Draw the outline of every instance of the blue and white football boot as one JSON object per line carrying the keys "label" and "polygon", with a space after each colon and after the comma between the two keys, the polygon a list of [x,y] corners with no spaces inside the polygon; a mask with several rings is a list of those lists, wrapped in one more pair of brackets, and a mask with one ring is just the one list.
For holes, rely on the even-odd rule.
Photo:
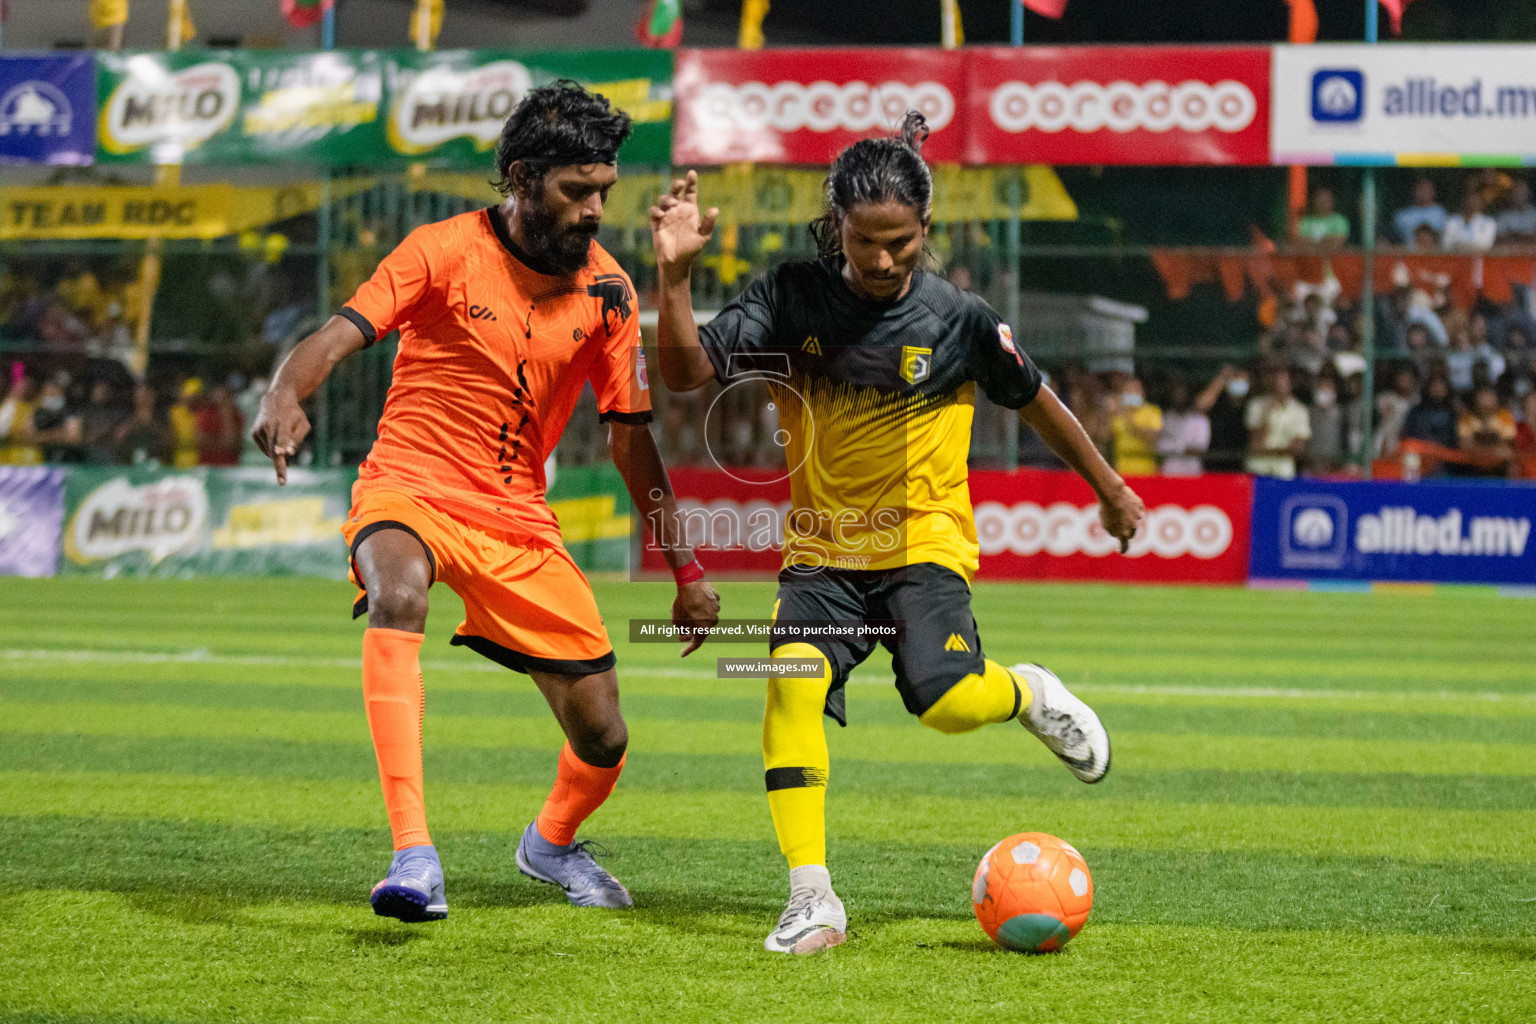
{"label": "blue and white football boot", "polygon": [[516,850],[516,864],[521,873],[533,879],[555,885],[563,889],[574,906],[616,909],[632,907],[633,901],[626,888],[611,874],[597,863],[591,853],[592,843],[575,842],[567,846],[554,845],[540,835],[534,823],[529,823]]}
{"label": "blue and white football boot", "polygon": [[438,855],[433,845],[419,845],[397,851],[394,855],[387,876],[373,888],[369,899],[375,912],[379,916],[391,917],[410,923],[444,919],[447,915],[444,876]]}

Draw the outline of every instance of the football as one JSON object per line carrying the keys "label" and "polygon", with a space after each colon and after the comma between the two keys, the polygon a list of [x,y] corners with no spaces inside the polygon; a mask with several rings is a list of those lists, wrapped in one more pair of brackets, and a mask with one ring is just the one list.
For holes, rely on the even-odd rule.
{"label": "football", "polygon": [[1060,949],[1081,930],[1089,914],[1093,898],[1093,883],[1087,864],[1077,849],[1055,836],[1037,832],[1015,834],[996,844],[983,856],[974,875],[972,892],[974,912],[983,930],[1001,948],[1022,952],[1046,952]]}

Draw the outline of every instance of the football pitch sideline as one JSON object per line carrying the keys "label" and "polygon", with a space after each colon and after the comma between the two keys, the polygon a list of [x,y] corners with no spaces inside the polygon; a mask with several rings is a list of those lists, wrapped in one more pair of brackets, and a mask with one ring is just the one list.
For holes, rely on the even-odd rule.
{"label": "football pitch sideline", "polygon": [[[358,682],[361,623],[349,622],[350,588],[325,581],[2,581],[0,593],[0,1024],[243,1021],[1062,1021],[1531,1021],[1536,1004],[1536,603],[1469,591],[1357,594],[978,584],[975,607],[986,652],[1001,661],[1040,660],[1099,710],[1114,739],[1114,769],[1101,786],[1084,787],[1016,724],[951,738],[923,728],[902,709],[880,651],[849,684],[849,729],[830,724],[829,859],[850,916],[850,942],[817,958],[785,958],[761,949],[789,891],[764,798],[760,738],[762,680],[715,680],[714,657],[759,655],[757,646],[709,646],[682,662],[674,646],[625,644],[628,619],[666,616],[672,585],[598,582],[598,600],[617,643],[630,758],[615,795],[583,829],[636,898],[634,911],[574,910],[559,891],[518,875],[512,851],[553,778],[559,731],[530,681],[447,643],[461,608],[437,587],[424,652],[427,813],[447,872],[448,920],[410,926],[373,916],[366,895],[387,867],[390,843]],[[994,949],[971,915],[970,881],[978,859],[995,841],[1017,831],[1050,831],[1080,848],[1095,877],[1095,905],[1085,930],[1060,954],[1025,956]],[[722,584],[726,617],[766,616],[771,584]]]}

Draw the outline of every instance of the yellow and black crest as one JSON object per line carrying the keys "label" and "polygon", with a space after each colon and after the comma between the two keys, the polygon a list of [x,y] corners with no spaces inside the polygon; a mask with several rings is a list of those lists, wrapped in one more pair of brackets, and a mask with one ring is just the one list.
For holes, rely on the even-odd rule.
{"label": "yellow and black crest", "polygon": [[912,384],[920,383],[929,377],[932,367],[932,348],[903,346],[900,372],[903,379]]}

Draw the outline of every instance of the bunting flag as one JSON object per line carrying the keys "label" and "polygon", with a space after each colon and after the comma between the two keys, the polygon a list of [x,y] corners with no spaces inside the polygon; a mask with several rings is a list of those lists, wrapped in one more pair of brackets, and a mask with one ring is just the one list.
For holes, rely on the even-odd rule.
{"label": "bunting flag", "polygon": [[1389,14],[1392,31],[1394,35],[1402,35],[1402,21],[1404,10],[1411,0],[1380,0],[1381,6],[1385,7]]}
{"label": "bunting flag", "polygon": [[444,0],[418,0],[411,16],[411,37],[417,49],[421,51],[429,51],[435,48],[437,38],[441,30],[444,14]]}
{"label": "bunting flag", "polygon": [[640,19],[636,27],[636,37],[645,46],[655,48],[673,48],[680,44],[683,32],[683,18],[680,0],[646,0],[642,3]]}
{"label": "bunting flag", "polygon": [[291,25],[297,28],[311,27],[321,21],[326,11],[332,7],[333,0],[282,0],[282,13]]}
{"label": "bunting flag", "polygon": [[127,20],[129,9],[128,0],[91,0],[89,12],[93,29],[100,30],[124,24]]}
{"label": "bunting flag", "polygon": [[945,49],[955,49],[964,45],[964,36],[961,16],[958,0],[941,0],[941,46]]}
{"label": "bunting flag", "polygon": [[1063,15],[1068,0],[1022,0],[1024,6],[1037,14],[1054,19],[1060,19]]}
{"label": "bunting flag", "polygon": [[1288,42],[1295,44],[1307,44],[1316,42],[1319,23],[1314,0],[1287,0],[1290,7],[1289,31]]}
{"label": "bunting flag", "polygon": [[769,0],[743,0],[739,25],[738,40],[738,48],[745,50],[757,50],[764,48],[765,40],[762,26],[769,9]]}

